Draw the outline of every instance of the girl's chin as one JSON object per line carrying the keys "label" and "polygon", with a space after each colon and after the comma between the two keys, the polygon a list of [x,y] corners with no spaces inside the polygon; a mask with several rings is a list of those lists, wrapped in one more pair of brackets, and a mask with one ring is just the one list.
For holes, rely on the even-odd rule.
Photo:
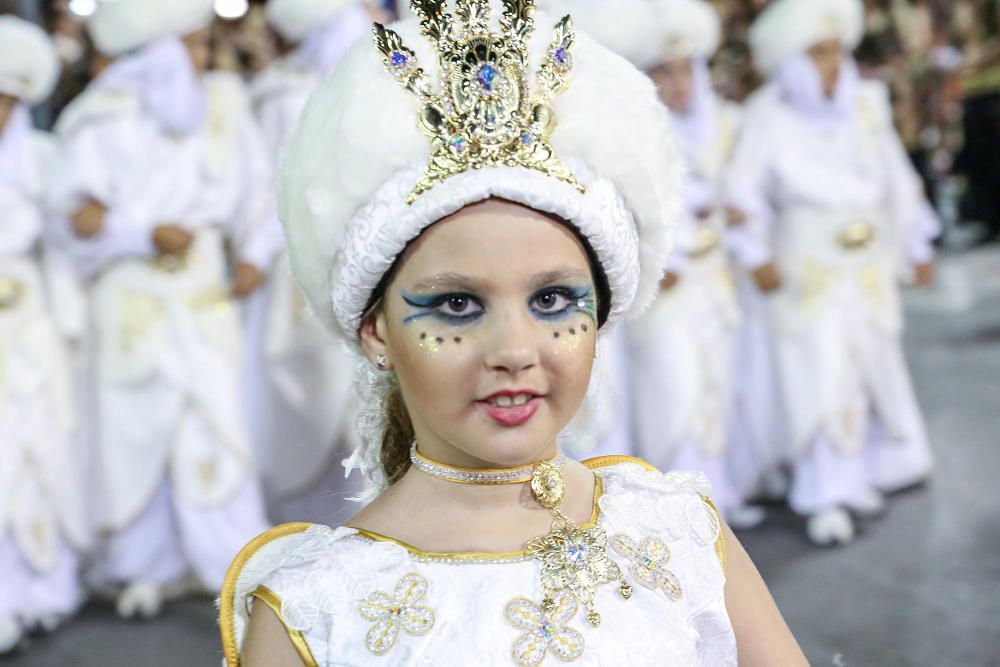
{"label": "girl's chin", "polygon": [[500,429],[495,427],[487,429],[476,429],[476,433],[468,440],[469,446],[465,451],[476,458],[489,463],[491,467],[514,467],[535,462],[549,455],[553,444],[556,440],[558,432],[548,428],[532,428]]}

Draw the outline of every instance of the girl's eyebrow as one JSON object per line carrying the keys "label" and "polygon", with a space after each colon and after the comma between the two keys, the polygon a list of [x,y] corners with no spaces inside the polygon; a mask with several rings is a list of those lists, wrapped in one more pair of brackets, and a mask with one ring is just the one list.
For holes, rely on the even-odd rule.
{"label": "girl's eyebrow", "polygon": [[[446,272],[433,275],[418,281],[411,289],[415,292],[424,292],[434,290],[444,290],[465,291],[480,293],[488,291],[492,283],[485,279],[460,273]],[[589,284],[592,280],[590,272],[574,268],[562,268],[534,274],[528,281],[528,287],[532,290],[554,283],[565,282],[571,282],[577,284]]]}
{"label": "girl's eyebrow", "polygon": [[417,282],[413,287],[413,291],[420,292],[441,289],[460,291],[479,292],[485,291],[490,283],[483,279],[459,273],[446,272],[430,276]]}
{"label": "girl's eyebrow", "polygon": [[571,282],[577,284],[590,284],[592,279],[589,272],[578,269],[565,268],[535,274],[529,281],[529,289],[533,290],[550,284],[564,282]]}

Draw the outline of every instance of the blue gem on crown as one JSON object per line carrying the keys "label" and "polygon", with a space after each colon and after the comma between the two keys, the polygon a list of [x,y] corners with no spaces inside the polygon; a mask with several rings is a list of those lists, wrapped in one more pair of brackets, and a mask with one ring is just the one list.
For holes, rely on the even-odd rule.
{"label": "blue gem on crown", "polygon": [[493,66],[489,64],[484,64],[479,70],[477,76],[479,83],[486,91],[493,91],[493,83],[496,76],[496,72]]}
{"label": "blue gem on crown", "polygon": [[406,55],[398,51],[394,51],[391,55],[391,62],[394,67],[398,68],[402,67],[406,65],[408,61]]}
{"label": "blue gem on crown", "polygon": [[454,136],[451,140],[451,145],[454,151],[461,153],[467,149],[468,143],[464,137],[460,136]]}

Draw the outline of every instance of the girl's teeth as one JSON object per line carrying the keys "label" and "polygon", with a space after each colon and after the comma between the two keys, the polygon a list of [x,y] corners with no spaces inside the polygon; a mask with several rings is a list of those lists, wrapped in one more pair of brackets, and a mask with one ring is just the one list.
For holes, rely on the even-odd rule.
{"label": "girl's teeth", "polygon": [[515,406],[520,406],[525,404],[531,400],[532,396],[528,394],[520,394],[513,397],[508,395],[498,396],[489,401],[494,405],[503,408]]}

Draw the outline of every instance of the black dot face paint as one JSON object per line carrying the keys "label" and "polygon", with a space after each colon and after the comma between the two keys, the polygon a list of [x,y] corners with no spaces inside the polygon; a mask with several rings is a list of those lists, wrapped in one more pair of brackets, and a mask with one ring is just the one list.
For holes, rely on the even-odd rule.
{"label": "black dot face paint", "polygon": [[454,339],[453,339],[456,344],[460,344],[462,342],[462,338],[460,337],[454,337]]}

